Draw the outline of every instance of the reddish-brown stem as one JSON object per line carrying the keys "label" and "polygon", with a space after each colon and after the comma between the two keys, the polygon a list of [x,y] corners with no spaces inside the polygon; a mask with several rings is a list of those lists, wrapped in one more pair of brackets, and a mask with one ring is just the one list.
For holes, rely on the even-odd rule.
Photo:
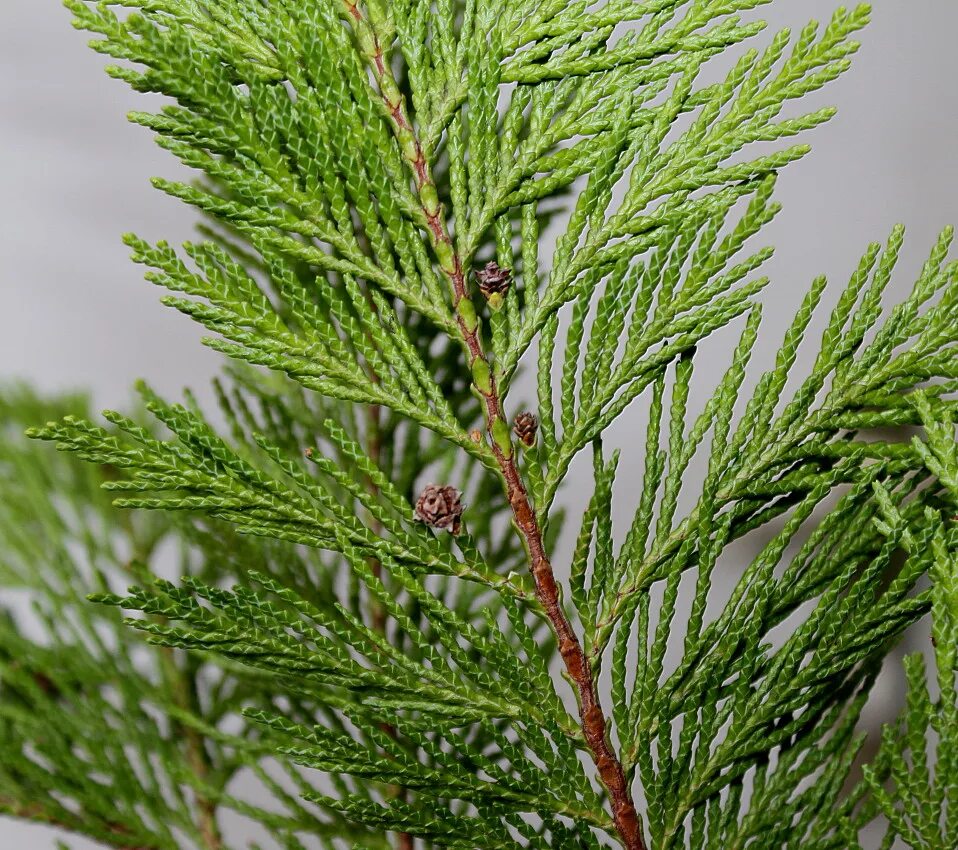
{"label": "reddish-brown stem", "polygon": [[[607,723],[595,685],[590,663],[560,601],[559,592],[553,569],[543,543],[542,534],[527,491],[516,464],[514,452],[507,454],[496,440],[493,428],[495,421],[505,421],[495,379],[493,374],[490,393],[482,393],[485,404],[487,428],[492,448],[506,484],[507,493],[516,525],[523,537],[528,551],[537,595],[557,635],[559,650],[569,676],[576,688],[583,734],[590,749],[601,780],[609,792],[614,823],[624,846],[629,850],[646,850],[637,813],[621,763],[612,749],[607,734]],[[469,334],[463,329],[471,359],[485,359],[477,332]]]}
{"label": "reddish-brown stem", "polygon": [[434,251],[451,286],[454,312],[473,377],[473,384],[483,401],[488,439],[503,478],[514,520],[528,551],[536,594],[557,635],[560,654],[577,693],[582,730],[601,780],[609,794],[616,831],[626,850],[646,850],[640,823],[624,771],[609,742],[606,718],[599,699],[589,660],[562,606],[555,576],[532,504],[518,468],[494,372],[483,350],[480,324],[468,294],[462,259],[453,245],[423,149],[407,113],[404,99],[389,70],[389,63],[373,26],[365,19],[354,0],[343,0],[386,106],[396,137],[413,176]]}

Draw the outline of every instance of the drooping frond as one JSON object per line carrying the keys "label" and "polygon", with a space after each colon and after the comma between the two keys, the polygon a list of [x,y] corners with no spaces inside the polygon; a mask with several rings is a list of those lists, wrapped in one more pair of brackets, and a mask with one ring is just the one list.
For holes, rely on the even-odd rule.
{"label": "drooping frond", "polygon": [[[948,340],[955,321],[956,265],[945,262],[951,231],[937,243],[910,297],[882,319],[881,295],[894,267],[902,234],[896,231],[884,253],[872,246],[828,320],[813,369],[788,402],[781,397],[799,346],[824,290],[824,279],[817,281],[788,331],[773,368],[764,374],[747,404],[736,404],[758,328],[758,311],[750,312],[729,368],[700,414],[687,425],[687,405],[696,356],[694,349],[653,375],[641,497],[630,529],[615,551],[611,509],[618,453],[607,458],[600,439],[593,440],[595,492],[583,518],[572,559],[571,591],[594,668],[611,663],[612,713],[624,765],[637,774],[649,802],[649,829],[653,847],[713,847],[761,836],[768,846],[799,847],[834,834],[818,814],[823,797],[841,787],[855,750],[854,724],[880,659],[900,633],[929,609],[928,595],[912,596],[916,581],[931,567],[930,538],[923,540],[903,570],[895,569],[896,544],[873,527],[879,508],[871,490],[880,482],[911,517],[946,503],[950,467],[927,458],[930,450],[895,435],[894,427],[921,423],[920,409],[953,416],[954,358]],[[719,602],[712,579],[731,543],[776,519],[776,531],[740,575],[727,599]],[[675,518],[690,462],[711,437],[703,494],[684,518]],[[927,426],[937,452],[954,454],[954,429]],[[850,488],[823,518],[812,518],[838,487]],[[682,591],[691,595],[686,622],[679,621]],[[890,437],[876,436],[874,429],[891,427]],[[747,778],[753,798],[742,798]]]}

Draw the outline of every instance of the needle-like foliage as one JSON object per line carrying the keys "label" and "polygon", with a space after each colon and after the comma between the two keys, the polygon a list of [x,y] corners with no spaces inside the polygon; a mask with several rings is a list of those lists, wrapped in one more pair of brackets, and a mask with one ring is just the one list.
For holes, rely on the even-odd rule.
{"label": "needle-like foliage", "polygon": [[[887,301],[905,231],[869,247],[843,290],[814,280],[770,364],[754,369],[769,248],[758,237],[777,212],[776,174],[809,150],[794,138],[829,120],[834,109],[803,110],[802,100],[846,71],[869,9],[837,10],[828,23],[767,35],[754,10],[769,0],[275,0],[65,0],[119,80],[165,98],[157,110],[130,115],[200,179],[154,183],[202,212],[201,240],[180,246],[125,238],[165,303],[202,324],[232,365],[206,409],[189,394],[177,405],[141,385],[139,406],[92,421],[79,399],[43,402],[18,389],[2,396],[0,582],[35,608],[9,604],[0,628],[0,809],[129,850],[244,847],[237,823],[248,822],[274,847],[570,848],[795,850],[853,848],[875,818],[912,847],[945,848],[958,843],[955,541],[958,267],[945,229],[901,303]],[[858,723],[879,670],[900,635],[932,611],[938,694],[929,696],[920,659],[907,660],[908,706],[856,783],[864,738]],[[718,330],[735,339],[723,376],[699,398],[701,348]],[[572,476],[588,480],[584,516],[566,522],[562,506]],[[641,409],[642,432],[616,448],[613,424]],[[625,528],[612,522],[623,499],[633,501]],[[66,453],[18,437],[23,426]]]}

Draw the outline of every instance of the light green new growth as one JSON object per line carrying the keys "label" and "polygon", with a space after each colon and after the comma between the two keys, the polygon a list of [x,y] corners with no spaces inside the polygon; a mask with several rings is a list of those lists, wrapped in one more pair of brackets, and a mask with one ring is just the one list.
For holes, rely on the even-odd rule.
{"label": "light green new growth", "polygon": [[[166,99],[158,111],[130,114],[200,178],[153,184],[203,212],[202,241],[177,247],[125,237],[166,304],[198,321],[231,362],[209,413],[191,395],[174,405],[141,384],[139,407],[93,422],[82,398],[43,401],[21,388],[0,394],[0,585],[11,594],[0,620],[0,812],[62,828],[122,850],[261,848],[598,848],[620,844],[628,850],[853,850],[877,822],[914,849],[958,847],[958,575],[956,571],[958,266],[945,230],[903,302],[885,301],[905,232],[869,247],[846,287],[827,298],[825,278],[814,280],[767,371],[749,364],[761,327],[762,266],[773,252],[756,239],[776,214],[775,175],[809,150],[793,140],[835,114],[794,104],[845,72],[869,9],[838,10],[827,24],[768,35],[750,12],[768,0],[275,0],[65,0],[95,49],[118,61],[109,74]],[[921,657],[907,658],[908,706],[865,768],[859,718],[880,667],[903,632],[931,611],[937,677],[929,691]],[[738,336],[723,376],[696,404],[700,342],[725,327]],[[592,458],[591,498],[580,522],[560,509],[573,464]],[[645,433],[611,451],[610,426],[637,406],[648,412]],[[635,496],[626,528],[612,523],[626,477]],[[718,83],[711,60],[722,55],[731,69]],[[803,346],[813,366],[799,377],[794,366]]]}

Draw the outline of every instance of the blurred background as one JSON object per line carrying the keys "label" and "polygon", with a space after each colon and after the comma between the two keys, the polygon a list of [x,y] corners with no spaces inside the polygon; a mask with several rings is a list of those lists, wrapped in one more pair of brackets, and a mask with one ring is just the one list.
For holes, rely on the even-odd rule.
{"label": "blurred background", "polygon": [[[0,260],[0,381],[23,378],[44,390],[89,389],[100,407],[122,407],[129,401],[133,380],[145,376],[160,393],[174,398],[188,384],[203,399],[220,357],[199,344],[200,332],[196,325],[157,304],[159,294],[129,261],[119,236],[126,231],[176,243],[192,237],[194,216],[190,210],[150,188],[150,175],[175,176],[177,167],[144,130],[125,123],[124,113],[145,101],[102,73],[103,61],[69,25],[69,15],[53,0],[4,0],[0,34]],[[905,222],[910,230],[892,294],[905,292],[943,224],[958,223],[958,52],[954,48],[958,5],[940,0],[886,0],[878,3],[852,70],[812,102],[839,104],[839,117],[812,136],[813,154],[781,175],[777,194],[785,209],[760,238],[778,249],[765,271],[774,281],[766,293],[764,336],[755,361],[764,367],[812,277],[826,272],[837,287],[845,283],[868,241],[886,238],[894,222]],[[776,29],[831,15],[835,0],[782,0],[760,13]],[[56,835],[51,831],[0,820],[0,847],[53,850]],[[873,728],[896,714],[901,700],[897,672],[891,664],[865,721]],[[640,403],[615,430],[620,443],[644,421]],[[636,494],[620,488],[623,517],[634,508]],[[715,375],[727,368],[723,358],[715,366]],[[74,849],[91,846],[71,839]],[[909,642],[920,646],[920,633]]]}

